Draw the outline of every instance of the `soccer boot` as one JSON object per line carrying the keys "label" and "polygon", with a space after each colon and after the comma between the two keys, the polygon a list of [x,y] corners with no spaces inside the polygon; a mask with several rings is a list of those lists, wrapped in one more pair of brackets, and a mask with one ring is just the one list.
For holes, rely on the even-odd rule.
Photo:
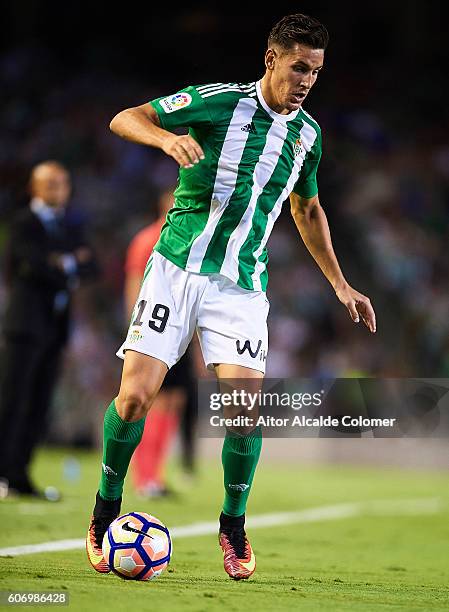
{"label": "soccer boot", "polygon": [[102,548],[103,537],[111,523],[119,516],[122,498],[112,501],[103,500],[98,492],[96,496],[96,502],[93,513],[91,517],[86,540],[86,549],[89,562],[96,571],[102,573],[106,573],[110,572],[110,568],[103,555]]}
{"label": "soccer boot", "polygon": [[230,517],[221,512],[220,519],[219,542],[224,554],[224,569],[233,580],[247,579],[254,573],[256,566],[256,559],[251,546],[246,536],[244,528],[245,518],[244,514],[238,517]]}

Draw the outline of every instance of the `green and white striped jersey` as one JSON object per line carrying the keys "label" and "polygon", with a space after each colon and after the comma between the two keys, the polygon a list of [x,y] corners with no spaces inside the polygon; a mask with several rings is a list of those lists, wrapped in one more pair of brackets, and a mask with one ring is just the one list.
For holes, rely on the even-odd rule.
{"label": "green and white striped jersey", "polygon": [[162,128],[169,130],[184,126],[203,149],[206,158],[191,168],[180,168],[174,206],[170,211],[155,249],[172,262],[185,270],[205,274],[220,273],[247,290],[266,290],[268,258],[266,244],[283,203],[292,191],[308,199],[317,193],[316,173],[321,155],[321,132],[317,123],[302,108],[283,116],[269,108],[262,95],[259,81],[246,84],[220,83],[188,87],[173,95],[157,99],[151,102],[158,115]]}

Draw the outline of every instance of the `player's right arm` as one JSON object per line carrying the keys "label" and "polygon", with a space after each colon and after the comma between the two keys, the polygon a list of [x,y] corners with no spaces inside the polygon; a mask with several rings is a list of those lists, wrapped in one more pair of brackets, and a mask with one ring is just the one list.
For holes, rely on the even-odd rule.
{"label": "player's right arm", "polygon": [[159,148],[174,159],[182,167],[189,168],[204,158],[203,150],[196,140],[189,135],[177,135],[161,127],[159,117],[157,113],[151,104],[147,103],[140,106],[126,109],[117,114],[110,123],[110,130],[122,138],[136,143]]}

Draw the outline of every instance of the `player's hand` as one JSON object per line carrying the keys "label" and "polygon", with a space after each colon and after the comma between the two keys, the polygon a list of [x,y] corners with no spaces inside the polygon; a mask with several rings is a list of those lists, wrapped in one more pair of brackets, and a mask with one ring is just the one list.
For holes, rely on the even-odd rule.
{"label": "player's hand", "polygon": [[372,333],[376,333],[376,318],[374,310],[368,297],[358,292],[346,283],[342,286],[336,288],[335,292],[340,302],[346,306],[353,321],[358,323],[361,317],[367,327]]}
{"label": "player's hand", "polygon": [[164,142],[161,149],[168,155],[172,157],[182,168],[190,168],[204,158],[204,154],[202,149],[198,143],[189,135],[180,135],[171,134]]}

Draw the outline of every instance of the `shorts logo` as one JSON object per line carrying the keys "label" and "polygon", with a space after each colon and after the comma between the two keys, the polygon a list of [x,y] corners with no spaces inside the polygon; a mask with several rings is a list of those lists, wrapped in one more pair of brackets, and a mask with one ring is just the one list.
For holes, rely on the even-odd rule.
{"label": "shorts logo", "polygon": [[297,138],[294,145],[293,144],[294,154],[295,158],[296,158],[301,155],[304,151],[303,144],[302,146],[301,138]]}
{"label": "shorts logo", "polygon": [[192,102],[192,98],[190,94],[185,92],[182,92],[162,99],[159,103],[166,113],[171,113],[175,111],[188,106]]}
{"label": "shorts logo", "polygon": [[129,333],[128,337],[128,341],[131,343],[137,342],[138,341],[143,338],[143,336],[138,329],[134,329],[133,331]]}
{"label": "shorts logo", "polygon": [[236,348],[239,355],[242,355],[247,349],[252,358],[256,358],[260,351],[260,355],[259,359],[264,362],[266,358],[266,351],[261,349],[262,344],[262,340],[259,339],[256,349],[253,351],[249,340],[245,340],[242,348],[240,340],[236,340]]}

